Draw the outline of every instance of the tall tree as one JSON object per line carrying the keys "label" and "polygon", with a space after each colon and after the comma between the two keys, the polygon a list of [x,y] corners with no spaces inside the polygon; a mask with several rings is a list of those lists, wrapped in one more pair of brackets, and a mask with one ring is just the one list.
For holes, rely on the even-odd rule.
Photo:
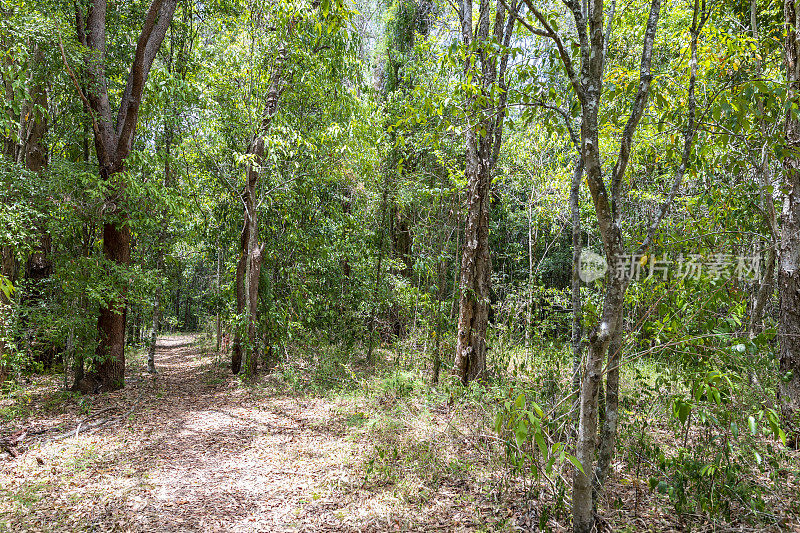
{"label": "tall tree", "polygon": [[[516,18],[507,16],[504,0],[497,0],[493,28],[490,22],[492,0],[480,0],[477,24],[473,29],[473,0],[461,0],[459,7],[461,34],[465,50],[464,75],[473,82],[465,103],[468,124],[465,134],[466,156],[465,176],[467,184],[467,211],[460,277],[460,300],[457,341],[454,366],[457,376],[465,383],[480,377],[486,368],[486,335],[489,317],[491,274],[491,260],[489,246],[489,220],[491,179],[500,151],[507,100],[506,73],[510,49],[510,44]],[[515,13],[520,2],[512,2],[511,8]]]}
{"label": "tall tree", "polygon": [[[800,120],[792,106],[788,106],[785,124],[786,148],[783,164],[781,228],[779,251],[778,284],[780,301],[779,326],[779,338],[780,342],[778,398],[784,424],[795,436],[800,429]],[[785,59],[789,102],[796,102],[800,96],[800,43],[797,39],[800,22],[800,6],[793,0],[784,0],[784,14],[786,27],[785,46]]]}
{"label": "tall tree", "polygon": [[[611,28],[607,21],[613,17],[614,3],[607,11],[604,0],[590,0],[587,4],[572,0],[565,3],[575,24],[578,44],[578,62],[577,67],[568,46],[569,39],[558,30],[549,17],[535,6],[533,0],[525,0],[536,23],[523,23],[533,33],[552,40],[580,108],[580,153],[588,186],[596,212],[598,228],[607,262],[611,269],[598,322],[588,333],[588,351],[580,394],[580,405],[576,456],[583,468],[576,470],[573,480],[573,528],[576,533],[588,533],[594,529],[594,495],[604,479],[615,447],[621,342],[621,332],[624,298],[631,276],[621,269],[631,260],[648,250],[679,189],[689,164],[696,130],[696,111],[695,88],[697,69],[697,39],[708,16],[705,3],[695,0],[692,24],[690,28],[692,55],[687,102],[687,122],[684,131],[680,164],[675,172],[671,189],[648,228],[647,233],[636,254],[627,254],[622,229],[622,183],[630,161],[634,137],[644,112],[651,89],[653,48],[661,9],[661,0],[651,0],[643,34],[638,83],[609,178],[610,191],[606,183],[600,144],[600,111],[603,92],[603,76]],[[594,466],[597,449],[599,396],[604,372],[606,374],[605,411],[600,440],[600,452],[596,472]],[[605,370],[606,352],[609,356]]]}
{"label": "tall tree", "polygon": [[[125,161],[132,148],[142,98],[148,75],[176,8],[177,0],[153,0],[145,16],[115,121],[113,117],[106,66],[107,1],[93,0],[86,13],[76,2],[76,28],[79,41],[87,48],[86,67],[88,86],[85,96],[81,93],[92,113],[95,147],[101,179],[107,183],[109,192],[105,199],[104,212],[106,218],[103,227],[103,254],[108,261],[115,265],[128,266],[131,253],[131,233],[128,214],[125,204],[125,191],[121,175],[125,169]],[[126,314],[126,290],[123,286],[114,298],[101,307],[98,323],[99,339],[97,350],[98,362],[94,373],[91,377],[93,390],[102,391],[115,390],[124,387],[125,365],[124,341]]]}
{"label": "tall tree", "polygon": [[[249,374],[257,369],[258,353],[256,346],[256,333],[259,287],[259,280],[264,251],[265,243],[259,241],[258,208],[258,182],[266,150],[267,137],[274,117],[278,110],[279,99],[286,86],[285,65],[287,58],[287,50],[284,46],[279,52],[271,79],[264,110],[259,128],[248,148],[247,154],[253,157],[246,170],[246,182],[241,197],[244,214],[244,223],[240,238],[240,254],[236,270],[236,290],[237,312],[247,316],[246,330],[247,336],[245,350],[245,369]],[[232,373],[240,373],[242,362],[242,336],[238,331],[235,337],[232,355]]]}

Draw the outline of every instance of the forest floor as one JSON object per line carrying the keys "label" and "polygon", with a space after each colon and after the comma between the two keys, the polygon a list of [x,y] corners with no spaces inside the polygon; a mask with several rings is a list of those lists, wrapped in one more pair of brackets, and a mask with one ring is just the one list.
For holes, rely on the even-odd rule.
{"label": "forest floor", "polygon": [[[470,454],[448,465],[454,475],[437,483],[436,494],[414,494],[420,486],[389,481],[385,462],[398,459],[398,447],[375,453],[374,432],[364,430],[369,418],[353,401],[293,394],[263,386],[246,385],[225,371],[213,354],[202,351],[193,336],[169,336],[158,340],[156,355],[158,373],[154,378],[144,372],[142,361],[130,361],[126,389],[105,395],[79,397],[57,392],[59,386],[46,376],[35,376],[26,398],[1,407],[17,410],[0,435],[24,429],[35,435],[25,438],[31,449],[17,457],[0,460],[0,531],[188,531],[435,531],[485,529],[487,515],[497,515],[497,506],[481,500],[480,488],[459,475]],[[437,460],[416,449],[418,461]],[[506,522],[514,511],[502,510]]]}
{"label": "forest floor", "polygon": [[[159,339],[156,354],[157,376],[147,375],[141,351],[129,358],[127,386],[119,392],[84,397],[64,392],[58,376],[34,375],[24,388],[0,401],[0,436],[23,430],[28,432],[18,457],[0,453],[0,531],[538,531],[537,503],[525,495],[526,481],[509,477],[482,405],[465,397],[413,395],[414,382],[398,371],[381,378],[356,358],[343,362],[317,353],[318,368],[304,367],[298,359],[293,367],[246,382],[230,374],[222,360],[197,336],[169,336]],[[610,483],[604,514],[608,531],[678,531],[685,530],[643,480],[618,479]],[[566,504],[551,504],[559,497],[545,489],[540,493],[550,501],[551,516],[542,519],[550,531],[564,531],[569,523]],[[749,528],[719,529],[707,522],[693,531],[757,531]],[[772,530],[800,531],[800,527],[787,523]],[[333,385],[314,389],[313,377]]]}

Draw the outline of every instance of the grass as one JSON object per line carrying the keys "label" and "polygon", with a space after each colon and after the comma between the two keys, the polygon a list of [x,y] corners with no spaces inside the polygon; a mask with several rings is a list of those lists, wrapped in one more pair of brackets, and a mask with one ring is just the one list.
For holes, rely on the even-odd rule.
{"label": "grass", "polygon": [[[535,401],[545,412],[541,422],[546,446],[551,452],[559,441],[572,451],[575,435],[569,400],[572,362],[570,347],[544,343],[529,350],[518,348],[492,352],[489,379],[465,387],[443,370],[440,384],[430,384],[427,354],[411,354],[412,346],[377,348],[375,364],[367,364],[361,351],[340,346],[307,344],[287,347],[289,357],[270,373],[249,381],[232,381],[220,365],[198,367],[204,385],[230,384],[226,394],[238,394],[259,406],[287,397],[294,403],[329,407],[330,417],[306,423],[305,429],[328,433],[347,442],[353,452],[343,461],[352,479],[330,478],[304,491],[304,506],[346,496],[350,504],[332,512],[358,524],[360,509],[388,509],[402,520],[402,527],[422,528],[461,516],[468,530],[513,530],[516,517],[534,505],[544,531],[568,527],[572,466],[562,459],[544,476],[541,450],[530,434],[521,445],[512,431],[495,432],[496,416],[521,393],[529,406]],[[684,378],[678,379],[661,358],[642,357],[622,367],[622,393],[618,444],[612,476],[599,503],[599,511],[616,531],[638,530],[637,519],[642,517],[658,531],[700,522],[755,527],[770,525],[773,516],[799,512],[800,462],[797,454],[780,446],[760,425],[757,436],[747,432],[747,416],[759,408],[772,384],[766,381],[767,393],[756,394],[741,380],[734,380],[738,393],[729,395],[722,406],[697,399],[688,428],[673,415],[673,400],[688,390]],[[48,458],[60,472],[59,484],[86,478],[123,459],[112,450],[85,443],[60,459]],[[32,416],[38,404],[54,410],[70,402],[85,401],[88,410],[95,400],[30,392],[15,392],[0,403],[0,416],[7,419]],[[36,481],[2,493],[3,499],[14,503],[14,517],[40,504],[43,486]],[[702,469],[712,462],[708,451],[723,448],[710,442],[729,442],[733,458],[713,473]],[[528,454],[522,463],[515,463],[509,451],[519,448]],[[752,495],[765,502],[761,510],[747,504]],[[740,435],[733,441],[729,424],[737,421]],[[87,502],[91,491],[79,491],[74,497]],[[698,420],[702,410],[717,419]],[[684,492],[661,490],[662,483]],[[757,465],[752,452],[758,452],[763,460]],[[396,364],[398,351],[404,364]],[[207,359],[217,356],[204,350]]]}

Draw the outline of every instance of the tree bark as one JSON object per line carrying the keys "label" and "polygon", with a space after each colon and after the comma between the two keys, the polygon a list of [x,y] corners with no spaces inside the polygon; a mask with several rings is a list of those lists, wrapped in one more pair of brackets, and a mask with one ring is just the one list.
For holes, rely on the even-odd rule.
{"label": "tree bark", "polygon": [[[622,324],[618,322],[608,347],[608,353],[606,369],[606,377],[604,409],[604,414],[600,431],[600,443],[597,464],[594,481],[597,492],[602,488],[608,476],[611,462],[614,455],[619,417],[618,413],[619,399],[619,382],[622,346]],[[621,322],[622,313],[620,311],[618,320]],[[596,504],[596,495],[594,499]]]}
{"label": "tree bark", "polygon": [[241,371],[243,359],[246,373],[251,374],[256,372],[258,363],[257,336],[257,320],[259,285],[259,280],[265,244],[259,243],[258,210],[257,194],[261,168],[266,150],[266,138],[273,119],[278,110],[279,99],[285,88],[286,82],[284,70],[288,55],[286,48],[282,48],[277,54],[275,70],[272,75],[260,126],[246,152],[254,157],[254,163],[249,164],[247,168],[246,184],[241,197],[244,214],[244,223],[240,238],[240,256],[237,264],[236,281],[237,313],[246,313],[246,344],[242,336],[240,327],[236,331],[232,355],[232,372],[236,374]]}
{"label": "tree bark", "polygon": [[[779,356],[779,375],[777,397],[785,430],[796,439],[800,429],[800,120],[789,107],[785,122],[786,148],[789,154],[783,158],[781,237],[779,249],[778,287],[780,299],[779,328],[780,351]],[[800,97],[800,44],[797,40],[800,9],[794,0],[784,0],[784,13],[786,25],[785,54],[789,101],[796,102]]]}
{"label": "tree bark", "polygon": [[[76,26],[78,38],[91,52],[87,57],[87,74],[89,79],[87,95],[83,94],[73,75],[73,81],[80,95],[91,111],[96,150],[101,178],[111,185],[104,209],[106,218],[103,228],[103,253],[107,261],[125,267],[130,264],[131,236],[124,189],[117,181],[117,175],[124,171],[124,162],[131,150],[138,120],[138,114],[146,81],[176,8],[177,0],[153,0],[146,14],[115,122],[113,120],[105,69],[106,49],[106,20],[107,2],[103,0],[92,0],[87,14],[76,3]],[[98,321],[99,341],[96,351],[98,362],[91,378],[96,382],[95,391],[116,390],[124,386],[125,364],[125,332],[127,287],[120,287],[117,297],[101,308]]]}
{"label": "tree bark", "polygon": [[573,356],[572,381],[572,390],[575,397],[575,412],[577,413],[578,400],[580,393],[583,347],[583,329],[582,302],[580,292],[580,284],[579,267],[583,244],[582,237],[579,196],[581,180],[583,175],[583,163],[580,157],[576,161],[570,192],[570,201],[573,256],[572,261],[571,295],[572,317],[571,341]]}
{"label": "tree bark", "polygon": [[[502,141],[502,134],[507,98],[505,74],[508,60],[508,51],[497,54],[486,49],[490,39],[490,0],[480,0],[478,25],[473,31],[472,0],[461,0],[459,14],[463,44],[473,50],[467,56],[464,67],[465,76],[473,78],[475,86],[473,93],[467,97],[466,110],[470,121],[474,115],[482,117],[477,123],[469,126],[465,133],[466,154],[465,175],[467,183],[467,211],[460,274],[460,296],[454,372],[464,384],[479,378],[485,373],[487,348],[486,338],[490,308],[491,262],[489,247],[489,219],[491,175],[496,163]],[[510,15],[507,20],[504,0],[497,0],[492,34],[494,41],[508,47],[516,18]],[[497,100],[489,96],[495,84],[500,90]],[[516,12],[520,2],[512,2],[511,11]]]}
{"label": "tree bark", "polygon": [[455,365],[456,374],[465,383],[480,377],[486,368],[486,338],[490,301],[491,261],[488,242],[489,180],[489,169],[481,164],[475,133],[467,133],[467,165],[466,176],[468,184],[467,213],[461,266],[459,315]]}

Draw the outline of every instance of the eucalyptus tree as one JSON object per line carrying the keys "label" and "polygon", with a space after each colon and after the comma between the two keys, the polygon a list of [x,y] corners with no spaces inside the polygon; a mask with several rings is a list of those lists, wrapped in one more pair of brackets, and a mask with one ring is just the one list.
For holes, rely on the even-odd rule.
{"label": "eucalyptus tree", "polygon": [[[678,191],[690,161],[696,130],[696,113],[697,41],[708,16],[705,4],[695,0],[690,30],[691,55],[686,115],[681,157],[670,191],[652,221],[636,254],[627,254],[622,222],[622,186],[634,145],[634,137],[644,113],[651,90],[653,51],[662,5],[662,0],[649,1],[648,14],[640,29],[642,48],[639,64],[639,81],[632,98],[607,185],[601,145],[601,100],[604,94],[604,72],[615,7],[614,2],[609,9],[603,0],[592,0],[585,5],[576,1],[565,2],[573,26],[578,47],[570,47],[571,35],[557,26],[558,19],[532,0],[525,0],[531,16],[522,23],[533,34],[551,40],[579,110],[579,153],[594,206],[606,261],[611,269],[598,322],[588,333],[588,352],[580,393],[580,407],[576,456],[582,467],[576,469],[573,484],[573,527],[576,532],[589,532],[595,527],[593,489],[602,485],[615,448],[622,320],[624,297],[630,281],[626,258],[642,256],[649,248],[659,227]],[[596,472],[594,467],[598,436],[598,397],[604,372],[607,376],[604,421],[600,437],[599,457]],[[565,114],[574,106],[570,103],[557,110]],[[542,104],[553,106],[551,101]]]}
{"label": "eucalyptus tree", "polygon": [[779,247],[778,287],[780,299],[779,334],[780,344],[778,397],[784,424],[791,430],[796,440],[800,434],[800,118],[797,113],[796,101],[800,93],[800,42],[798,38],[800,27],[800,6],[793,0],[784,0],[784,12],[786,31],[784,49],[788,90],[787,101],[791,103],[787,108],[785,123],[786,146],[783,161],[784,170],[781,185],[781,235]]}
{"label": "eucalyptus tree", "polygon": [[[487,334],[490,307],[491,261],[489,246],[489,221],[491,180],[503,140],[503,125],[506,114],[507,90],[506,75],[516,17],[508,16],[505,1],[498,0],[493,11],[491,0],[481,0],[478,5],[477,24],[473,23],[473,0],[461,0],[458,12],[464,52],[463,69],[467,87],[464,109],[468,122],[465,130],[467,202],[460,280],[460,298],[454,370],[463,383],[479,378],[486,370]],[[511,1],[511,9],[515,14],[521,2]]]}
{"label": "eucalyptus tree", "polygon": [[[125,201],[125,161],[132,149],[143,94],[149,73],[176,8],[177,0],[153,0],[146,12],[133,55],[125,86],[117,106],[117,115],[114,119],[107,67],[107,24],[108,6],[106,0],[93,0],[87,8],[82,2],[75,3],[76,34],[79,41],[86,49],[86,90],[82,91],[76,77],[75,83],[82,100],[91,111],[96,153],[101,179],[107,183],[108,191],[105,201],[103,232],[103,252],[110,269],[129,266],[131,251],[131,233]],[[96,371],[91,377],[94,390],[114,390],[124,387],[125,355],[126,289],[124,285],[101,307],[98,323],[100,338],[97,350],[98,361]]]}

